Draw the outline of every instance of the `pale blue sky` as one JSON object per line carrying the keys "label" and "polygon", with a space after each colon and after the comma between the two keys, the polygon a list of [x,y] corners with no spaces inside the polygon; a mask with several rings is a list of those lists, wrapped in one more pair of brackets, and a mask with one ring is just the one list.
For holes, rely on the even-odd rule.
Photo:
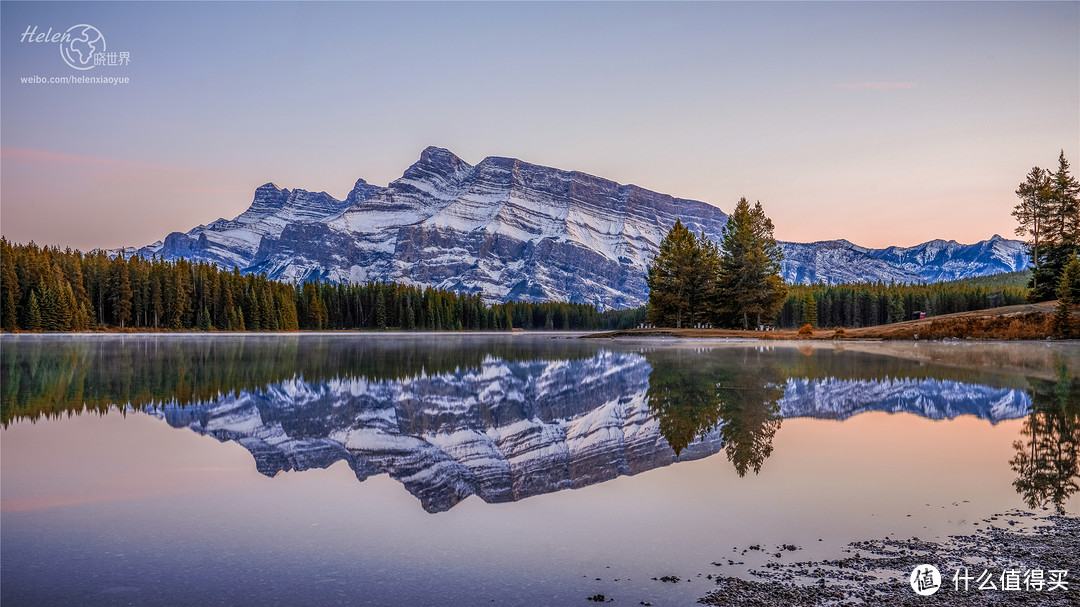
{"label": "pale blue sky", "polygon": [[[1052,166],[1060,148],[1080,169],[1080,2],[1030,3],[29,3],[0,2],[0,229],[10,239],[84,248],[139,245],[246,209],[253,189],[266,181],[344,196],[359,176],[381,186],[398,177],[428,144],[449,148],[471,164],[494,154],[584,172],[730,208],[740,196],[761,200],[782,239],[805,241],[843,237],[865,246],[908,245],[938,237],[973,242],[997,233],[1011,237],[1013,190],[1032,165]],[[105,35],[110,50],[131,52],[131,66],[94,68],[82,75],[128,75],[130,85],[24,85],[20,77],[73,75],[54,45],[19,42],[27,26],[63,31],[79,22],[94,25]]]}

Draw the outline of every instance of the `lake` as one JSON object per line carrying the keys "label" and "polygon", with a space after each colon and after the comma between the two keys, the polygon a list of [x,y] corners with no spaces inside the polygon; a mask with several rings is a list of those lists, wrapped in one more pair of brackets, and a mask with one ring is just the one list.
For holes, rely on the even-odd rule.
{"label": "lake", "polygon": [[598,592],[622,605],[690,605],[711,589],[710,574],[742,575],[761,562],[746,546],[797,546],[799,559],[839,553],[850,541],[888,536],[942,539],[980,527],[989,516],[1015,509],[1076,514],[1080,349],[1075,343],[904,343],[582,339],[566,334],[371,334],[2,336],[2,426],[0,437],[0,600],[6,605],[585,605]]}

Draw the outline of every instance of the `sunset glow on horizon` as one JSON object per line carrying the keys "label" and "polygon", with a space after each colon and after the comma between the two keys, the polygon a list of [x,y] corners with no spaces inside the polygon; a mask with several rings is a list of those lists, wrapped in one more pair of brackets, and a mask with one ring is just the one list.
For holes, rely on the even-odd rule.
{"label": "sunset glow on horizon", "polygon": [[[842,238],[866,247],[907,246],[937,238],[972,243],[996,234],[1013,239],[1015,189],[1033,165],[1055,168],[1059,151],[1080,168],[1080,3],[97,3],[1,3],[0,222],[8,240],[79,248],[139,246],[247,209],[255,188],[267,182],[345,197],[358,177],[382,186],[397,178],[430,145],[447,148],[472,165],[492,155],[581,172],[731,209],[741,196],[761,201],[782,240],[805,242]],[[32,41],[39,32],[64,32],[77,24],[91,24],[106,38],[109,51],[129,54],[130,63],[77,71],[47,42]],[[130,78],[118,85],[31,83],[25,79],[92,75]]]}

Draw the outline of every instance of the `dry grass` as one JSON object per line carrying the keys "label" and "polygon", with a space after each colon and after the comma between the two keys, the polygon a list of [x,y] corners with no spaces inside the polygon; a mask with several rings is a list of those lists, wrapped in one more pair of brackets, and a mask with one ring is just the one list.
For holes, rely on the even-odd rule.
{"label": "dry grass", "polygon": [[597,334],[593,337],[674,337],[697,338],[750,338],[776,340],[799,339],[831,340],[836,339],[914,340],[965,339],[990,340],[1043,340],[1052,335],[1053,317],[1056,301],[1033,304],[1026,304],[945,315],[872,327],[819,329],[810,331],[805,326],[797,330],[780,330],[767,332],[717,329],[636,329]]}

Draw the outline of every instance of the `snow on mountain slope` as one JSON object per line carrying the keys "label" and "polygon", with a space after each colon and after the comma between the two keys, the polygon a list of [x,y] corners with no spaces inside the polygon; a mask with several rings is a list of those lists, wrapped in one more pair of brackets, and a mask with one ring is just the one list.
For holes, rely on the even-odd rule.
{"label": "snow on mountain slope", "polygon": [[935,282],[1027,269],[1028,265],[1023,243],[1015,240],[1008,240],[994,234],[990,239],[970,245],[964,245],[953,241],[935,240],[911,247],[889,247],[885,249],[867,251],[870,256],[901,268],[919,276],[922,281]]}
{"label": "snow on mountain slope", "polygon": [[780,243],[785,257],[782,266],[782,274],[785,281],[795,284],[862,282],[879,281],[905,283],[922,282],[917,273],[875,258],[867,254],[868,250],[844,240],[809,243]]}
{"label": "snow on mountain slope", "polygon": [[[429,146],[403,176],[382,188],[359,180],[343,202],[321,192],[281,189],[270,183],[257,188],[251,207],[233,220],[220,219],[139,249],[139,254],[202,260],[290,281],[315,279],[360,282],[380,280],[470,292],[483,291],[486,301],[569,301],[594,304],[603,309],[633,307],[646,302],[645,272],[664,235],[678,218],[693,231],[718,240],[727,216],[716,207],[577,172],[544,167],[511,158],[489,157],[472,166],[447,150]],[[790,282],[931,281],[1022,269],[1026,262],[1019,242],[996,237],[971,246],[937,240],[910,248],[866,249],[843,240],[808,243],[784,243],[783,277]]]}
{"label": "snow on mountain slope", "polygon": [[291,191],[269,183],[257,188],[251,206],[233,220],[220,218],[207,225],[201,225],[185,233],[170,233],[159,246],[151,245],[139,251],[142,255],[161,254],[169,258],[184,257],[216,263],[227,268],[236,267],[247,268],[259,249],[264,238],[277,238],[287,226],[302,223],[322,222],[337,216],[345,209],[369,196],[377,189],[360,179],[345,201],[339,201],[325,192],[314,193],[299,189]]}

